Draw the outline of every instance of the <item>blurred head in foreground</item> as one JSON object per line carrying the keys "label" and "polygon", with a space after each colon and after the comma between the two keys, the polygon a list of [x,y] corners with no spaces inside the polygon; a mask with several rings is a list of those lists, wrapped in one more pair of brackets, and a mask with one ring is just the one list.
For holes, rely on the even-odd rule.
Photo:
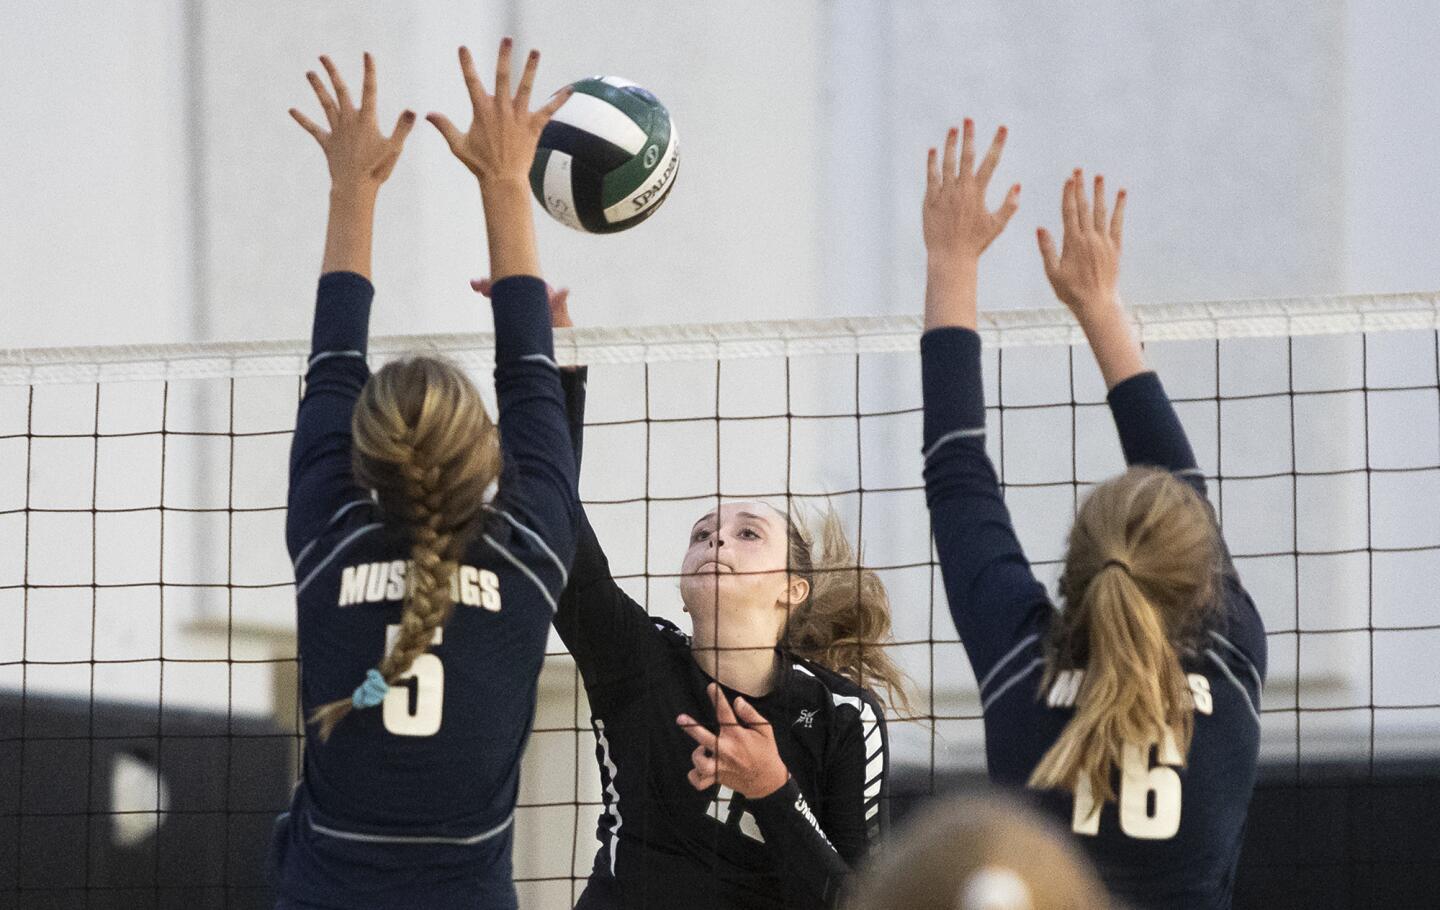
{"label": "blurred head in foreground", "polygon": [[993,796],[948,798],[921,812],[861,873],[845,906],[846,910],[1104,910],[1113,906],[1088,860],[1062,831],[1018,801]]}

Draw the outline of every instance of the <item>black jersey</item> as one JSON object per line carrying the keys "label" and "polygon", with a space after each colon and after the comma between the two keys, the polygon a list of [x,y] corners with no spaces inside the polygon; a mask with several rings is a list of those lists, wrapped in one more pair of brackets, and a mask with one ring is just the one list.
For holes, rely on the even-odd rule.
{"label": "black jersey", "polygon": [[[1240,583],[1227,553],[1220,590],[1222,611],[1197,652],[1181,656],[1197,709],[1190,754],[1180,755],[1172,743],[1129,743],[1115,781],[1119,798],[1094,816],[1089,799],[1054,790],[1038,797],[1078,835],[1113,893],[1142,908],[1228,908],[1258,758],[1260,696],[1266,665],[1266,635],[1253,602]],[[1021,550],[985,447],[979,336],[974,331],[953,328],[930,331],[922,339],[925,416],[925,481],[935,539],[952,615],[980,686],[990,775],[1002,784],[1021,788],[1069,721],[1084,669],[1061,672],[1049,691],[1039,691],[1045,665],[1043,642],[1056,611]],[[1155,373],[1143,373],[1116,386],[1108,397],[1127,463],[1168,469],[1205,495],[1204,480],[1179,421]]]}
{"label": "black jersey", "polygon": [[[575,469],[552,345],[544,283],[533,277],[513,277],[495,285],[496,384],[505,466],[495,500],[484,510],[451,584],[455,610],[426,653],[378,707],[351,712],[322,743],[308,727],[303,776],[278,831],[273,859],[279,892],[292,902],[325,907],[503,908],[515,906],[510,844],[520,761],[533,719],[537,683],[556,599],[567,578],[578,518]],[[384,655],[401,619],[411,543],[407,530],[387,520],[368,492],[356,486],[351,469],[351,416],[368,374],[365,355],[372,284],[354,273],[330,273],[320,279],[311,358],[291,453],[287,543],[295,565],[302,703],[305,714],[333,700],[348,697]]]}
{"label": "black jersey", "polygon": [[[831,905],[847,873],[885,829],[888,744],[882,707],[871,694],[829,670],[782,654],[782,673],[772,693],[745,699],[773,724],[778,751],[790,772],[790,781],[773,795],[752,801],[719,785],[697,792],[687,779],[695,743],[675,722],[681,712],[713,726],[716,717],[705,687],[712,682],[692,657],[689,637],[668,621],[650,616],[613,580],[606,557],[583,513],[575,566],[555,619],[555,626],[578,664],[590,703],[603,796],[597,834],[600,844],[588,885],[576,908],[686,908],[690,910],[765,908],[796,910]],[[584,403],[584,374],[566,372],[565,383],[578,464]]]}

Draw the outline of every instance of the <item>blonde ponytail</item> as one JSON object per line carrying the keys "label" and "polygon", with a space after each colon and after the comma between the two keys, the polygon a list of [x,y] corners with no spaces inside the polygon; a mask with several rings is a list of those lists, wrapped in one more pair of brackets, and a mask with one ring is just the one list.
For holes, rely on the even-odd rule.
{"label": "blonde ponytail", "polygon": [[[405,600],[398,637],[375,670],[387,686],[396,684],[418,657],[428,651],[436,629],[444,626],[453,608],[450,583],[484,502],[485,489],[499,476],[502,464],[498,433],[473,385],[457,366],[434,357],[415,357],[389,363],[368,380],[352,417],[353,468],[358,483],[375,491],[383,514],[389,521],[410,529],[412,539]],[[356,705],[350,697],[322,705],[308,717],[322,743]]]}
{"label": "blonde ponytail", "polygon": [[1073,717],[1031,775],[1030,787],[1075,790],[1086,781],[1097,806],[1117,797],[1111,781],[1126,744],[1162,743],[1169,736],[1184,757],[1193,735],[1193,704],[1180,659],[1181,651],[1193,648],[1208,611],[1214,609],[1219,543],[1207,504],[1194,490],[1167,472],[1137,467],[1095,489],[1082,506],[1071,532],[1061,588],[1065,609],[1051,626],[1041,695],[1049,691],[1062,671],[1083,670]]}
{"label": "blonde ponytail", "polygon": [[798,516],[787,516],[789,570],[810,582],[810,596],[791,612],[780,642],[781,649],[835,671],[878,696],[884,703],[908,715],[913,713],[904,674],[884,650],[892,634],[890,605],[884,583],[875,572],[861,567],[840,519],[832,509],[821,514],[818,535]]}

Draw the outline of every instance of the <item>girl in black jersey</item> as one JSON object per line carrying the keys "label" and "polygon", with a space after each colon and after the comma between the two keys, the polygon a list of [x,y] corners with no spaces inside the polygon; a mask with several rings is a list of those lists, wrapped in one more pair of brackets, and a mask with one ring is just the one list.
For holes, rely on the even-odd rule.
{"label": "girl in black jersey", "polygon": [[[645,612],[613,579],[604,552],[583,513],[575,564],[554,623],[577,663],[589,698],[603,793],[596,860],[579,908],[812,908],[832,905],[844,877],[884,830],[888,751],[883,707],[871,690],[879,688],[906,707],[901,675],[884,651],[891,625],[885,589],[875,573],[859,569],[838,520],[827,516],[818,541],[785,513],[759,502],[729,502],[697,518],[681,570],[681,598],[693,622],[693,636]],[[585,379],[584,370],[564,372],[577,465],[582,445]],[[570,325],[562,291],[555,296],[556,325]]]}
{"label": "girl in black jersey", "polygon": [[1130,471],[1093,489],[1081,506],[1069,537],[1057,612],[1024,558],[986,450],[976,299],[977,260],[1017,207],[1019,186],[993,214],[983,198],[1004,142],[1004,128],[977,169],[974,162],[972,125],[968,120],[957,166],[955,130],[948,136],[942,165],[932,149],[923,220],[929,265],[922,350],[925,408],[925,480],[935,539],[953,617],[980,685],[990,774],[1002,784],[1034,787],[1086,846],[1112,892],[1141,908],[1228,908],[1257,763],[1261,690],[1267,647],[1260,617],[1234,570],[1205,497],[1205,483],[1183,429],[1156,375],[1148,370],[1116,293],[1125,196],[1122,189],[1110,214],[1102,177],[1095,179],[1092,205],[1078,169],[1063,189],[1063,249],[1041,228],[1038,237],[1047,276],[1086,334],[1109,389],[1108,400]]}
{"label": "girl in black jersey", "polygon": [[[549,624],[573,556],[578,515],[576,476],[534,237],[526,175],[543,126],[565,95],[532,114],[528,104],[538,56],[533,52],[512,98],[508,38],[500,51],[494,97],[484,93],[466,49],[460,59],[474,105],[474,122],[464,135],[439,114],[430,117],[478,181],[486,215],[495,285],[497,430],[474,387],[458,367],[431,357],[413,357],[390,363],[371,377],[366,363],[373,211],[378,189],[391,172],[415,116],[407,111],[389,139],[376,128],[375,71],[369,55],[358,109],[332,62],[322,57],[335,93],[309,73],[329,128],[290,112],[324,149],[331,176],[329,225],[314,321],[312,352],[292,446],[286,535],[295,568],[303,703],[309,720],[302,778],[277,828],[272,860],[280,907],[514,908],[510,855],[519,763],[529,732]],[[488,505],[485,491],[498,478],[498,492]]]}

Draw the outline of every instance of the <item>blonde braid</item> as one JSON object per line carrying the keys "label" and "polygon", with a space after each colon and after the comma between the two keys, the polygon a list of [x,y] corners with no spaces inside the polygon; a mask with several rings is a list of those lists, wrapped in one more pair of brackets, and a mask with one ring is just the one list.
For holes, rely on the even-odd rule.
{"label": "blonde braid", "polygon": [[[376,490],[383,512],[412,529],[411,558],[399,634],[375,671],[387,686],[398,684],[417,658],[429,650],[436,630],[446,623],[454,607],[450,583],[470,536],[467,532],[483,505],[484,491],[499,473],[502,463],[497,432],[472,385],[455,366],[435,358],[419,357],[388,364],[368,382],[354,415],[356,480]],[[310,717],[322,742],[355,706],[354,698],[335,700],[315,710]]]}

